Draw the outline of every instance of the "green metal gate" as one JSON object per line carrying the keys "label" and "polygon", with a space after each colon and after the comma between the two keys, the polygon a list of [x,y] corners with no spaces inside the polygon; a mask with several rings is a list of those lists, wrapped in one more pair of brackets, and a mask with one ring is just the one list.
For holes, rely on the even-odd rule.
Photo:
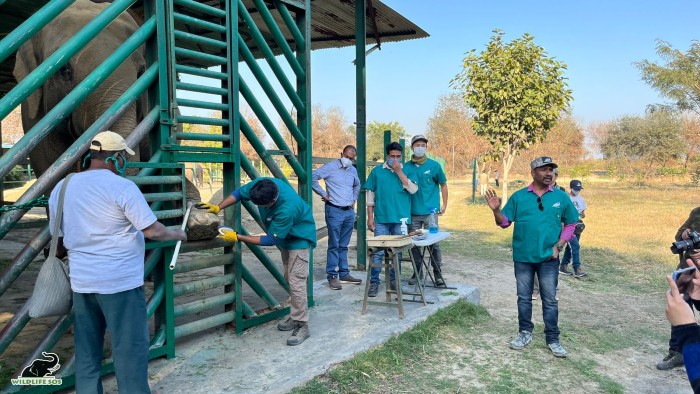
{"label": "green metal gate", "polygon": [[[130,163],[138,174],[131,177],[142,189],[157,217],[167,225],[178,225],[184,214],[184,162],[223,163],[224,191],[229,192],[240,185],[242,171],[251,179],[259,177],[251,158],[241,154],[240,143],[245,138],[275,177],[285,179],[277,159],[282,159],[296,174],[299,193],[308,202],[311,198],[311,155],[309,63],[310,47],[310,2],[294,0],[199,0],[116,0],[0,100],[0,120],[6,116],[121,13],[129,9],[143,16],[144,22],[137,31],[37,123],[0,161],[0,178],[4,176],[64,119],[138,47],[145,45],[148,65],[134,85],[121,95],[11,207],[3,207],[0,218],[0,239],[4,238],[27,212],[28,204],[52,189],[56,182],[76,167],[94,134],[108,128],[127,108],[144,95],[148,97],[149,111],[126,142],[133,146],[143,138],[150,138],[152,150],[150,163]],[[265,288],[244,264],[242,244],[231,246],[216,240],[184,243],[181,253],[210,250],[202,257],[179,263],[173,271],[167,268],[173,253],[173,242],[148,242],[145,274],[151,274],[154,282],[147,306],[152,332],[150,357],[174,357],[177,338],[224,324],[233,323],[237,332],[287,314],[289,310]],[[0,42],[0,62],[12,55],[24,42],[72,4],[74,0],[54,0],[46,3]],[[51,239],[45,225],[13,259],[0,276],[0,299]],[[71,315],[55,319],[21,364],[2,366],[17,371],[67,338],[72,319]],[[0,355],[4,355],[30,322],[26,303],[15,311],[0,333]],[[282,288],[289,291],[283,275],[271,256],[277,256],[276,248],[269,254],[259,246],[246,246]],[[252,110],[277,149],[267,149],[240,114],[241,98]],[[224,223],[248,234],[241,222],[242,207],[262,226],[256,207],[248,202],[225,211]],[[29,387],[28,391],[44,392],[72,386],[74,359],[63,356],[63,366],[58,373],[63,379],[61,387]],[[291,134],[298,148],[298,155],[294,155],[266,110],[262,99],[270,104]],[[187,282],[185,274],[213,267],[221,267],[221,274]],[[243,297],[244,282],[267,307],[255,311]],[[187,125],[220,126],[221,132],[217,134],[186,132]],[[183,114],[189,109],[216,111],[222,116],[195,116]],[[207,99],[188,99],[186,92],[204,93]],[[113,372],[112,360],[105,360],[102,373]],[[247,80],[242,79],[239,67],[245,67],[253,77]],[[217,294],[196,297],[201,291],[217,289]],[[309,305],[313,305],[312,280],[309,276]],[[264,72],[258,60],[264,58],[271,72]],[[7,391],[18,391],[22,387],[7,385]],[[186,141],[208,142],[204,144],[180,144]],[[286,111],[290,103],[297,118]],[[178,76],[188,76],[192,81],[182,82]],[[197,318],[204,311],[207,317]]]}

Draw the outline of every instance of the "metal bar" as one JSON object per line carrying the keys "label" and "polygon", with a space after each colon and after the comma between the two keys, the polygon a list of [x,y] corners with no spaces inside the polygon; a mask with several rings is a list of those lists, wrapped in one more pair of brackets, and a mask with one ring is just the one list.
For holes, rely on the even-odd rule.
{"label": "metal bar", "polygon": [[[305,143],[306,140],[299,130],[297,125],[294,122],[291,116],[287,111],[284,105],[257,62],[253,55],[243,41],[239,35],[239,45],[240,51],[248,66],[270,101],[289,130],[300,145]],[[295,95],[296,101],[294,104],[296,108],[301,108],[300,112],[305,109],[300,98]]]}
{"label": "metal bar", "polygon": [[210,78],[217,79],[225,80],[229,77],[224,73],[209,70],[190,66],[180,65],[176,65],[175,69],[178,73],[182,73]]}
{"label": "metal bar", "polygon": [[153,212],[157,219],[160,220],[167,219],[178,218],[183,216],[185,212],[183,209],[172,209],[170,210],[165,210],[157,211]]}
{"label": "metal bar", "polygon": [[255,293],[263,299],[270,308],[276,309],[280,308],[280,304],[265,288],[250,272],[245,266],[246,265],[241,264],[242,272],[242,278],[251,288]]}
{"label": "metal bar", "polygon": [[172,13],[175,22],[179,22],[188,25],[192,25],[192,26],[213,31],[213,32],[222,33],[222,34],[226,32],[226,27],[209,22],[204,21],[196,18],[175,12]]}
{"label": "metal bar", "polygon": [[231,310],[230,312],[226,312],[179,326],[175,327],[175,338],[180,338],[201,331],[221,325],[234,321],[235,317],[235,313]]}
{"label": "metal bar", "polygon": [[155,249],[147,253],[144,264],[144,278],[150,274],[160,261],[163,254],[163,249]]}
{"label": "metal bar", "polygon": [[[258,245],[248,244],[246,243],[245,245],[258,259],[263,265],[277,281],[288,293],[290,292],[288,283],[286,281],[283,274],[278,270],[276,265],[272,261],[266,253]],[[242,227],[240,233],[244,235],[251,235]]]}
{"label": "metal bar", "polygon": [[[233,254],[221,254],[212,256],[200,257],[194,260],[183,262],[178,264],[173,271],[174,274],[184,273],[204,269],[221,266],[232,262],[233,258]],[[184,251],[184,245],[182,250]]]}
{"label": "metal bar", "polygon": [[0,64],[11,55],[23,44],[64,10],[70,6],[76,0],[55,0],[50,2],[37,11],[11,32],[4,37],[0,42]]}
{"label": "metal bar", "polygon": [[228,109],[228,105],[223,103],[205,102],[207,101],[194,100],[178,98],[176,100],[178,107],[190,107],[206,109],[214,110],[219,111],[225,111]]}
{"label": "metal bar", "polygon": [[285,24],[292,35],[294,39],[296,46],[296,52],[306,52],[306,43],[304,37],[303,37],[286,5],[278,0],[274,0],[274,5],[278,10]]}
{"label": "metal bar", "polygon": [[189,8],[220,18],[225,18],[227,13],[223,10],[200,3],[195,1],[189,0],[174,0],[174,4],[180,5]]}
{"label": "metal bar", "polygon": [[244,206],[251,216],[261,228],[264,228],[265,226],[259,213],[258,209],[251,201],[247,200],[248,201],[243,201],[242,204]]}
{"label": "metal bar", "polygon": [[[197,152],[215,153],[230,154],[231,148],[217,148],[213,147],[193,146],[189,146],[173,144],[168,144],[162,146],[164,150],[182,152],[188,152],[199,153]],[[202,162],[209,163],[212,161],[196,160]],[[200,158],[198,154],[196,158]]]}
{"label": "metal bar", "polygon": [[218,295],[175,306],[175,316],[176,318],[197,313],[216,307],[234,303],[235,297],[235,293],[225,293]]}
{"label": "metal bar", "polygon": [[165,201],[178,200],[182,198],[184,192],[162,192],[160,193],[143,193],[144,197],[147,202],[161,201]]}
{"label": "metal bar", "polygon": [[226,43],[218,40],[189,33],[180,31],[175,31],[174,36],[177,41],[182,41],[190,43],[209,47],[220,50],[226,50]]}
{"label": "metal bar", "polygon": [[[153,81],[156,75],[157,64],[154,64],[129,88],[91,126],[50,166],[20,198],[16,203],[23,204],[45,192],[70,171],[83,153],[87,151],[90,141],[97,133],[106,129],[123,114]],[[23,210],[14,210],[0,217],[0,240],[4,237],[11,227],[15,223],[27,212]]]}
{"label": "metal bar", "polygon": [[226,63],[226,59],[222,57],[205,53],[199,52],[193,50],[177,47],[175,47],[175,55],[179,58],[188,58],[198,60],[203,62],[212,63],[216,65],[221,65]]}
{"label": "metal bar", "polygon": [[275,178],[282,179],[288,182],[282,171],[274,160],[274,158],[268,154],[263,144],[258,139],[251,127],[242,116],[240,119],[240,130],[249,142],[261,159],[265,164]]}
{"label": "metal bar", "polygon": [[[121,46],[92,72],[27,132],[4,156],[0,157],[0,178],[4,177],[12,168],[29,155],[34,148],[53,130],[55,126],[68,117],[94,90],[98,86],[111,75],[127,57],[133,53],[155,30],[155,21],[153,17],[140,28]],[[18,88],[21,83],[6,96],[10,96]],[[0,102],[0,113],[3,105],[3,98]],[[23,82],[31,78],[27,77]]]}
{"label": "metal bar", "polygon": [[254,179],[261,177],[261,176],[248,159],[245,155],[241,153],[240,157],[241,167],[251,180]]}
{"label": "metal bar", "polygon": [[46,246],[50,242],[51,238],[48,224],[45,225],[22,249],[13,259],[11,263],[7,266],[0,277],[0,297],[10,286],[21,274],[25,269]]}
{"label": "metal bar", "polygon": [[306,79],[306,74],[299,63],[280,29],[266,5],[262,0],[253,0],[260,15],[265,23],[290,66],[296,75],[297,78],[302,79]]}
{"label": "metal bar", "polygon": [[31,94],[62,66],[67,63],[70,59],[102,30],[135,2],[135,0],[116,0],[49,57],[23,80],[18,84],[0,100],[0,119],[4,118],[18,105],[25,100]]}
{"label": "metal bar", "polygon": [[212,87],[208,86],[194,84],[179,82],[175,82],[176,89],[181,90],[193,91],[195,92],[211,94],[220,96],[224,96],[228,95],[228,91],[225,89]]}
{"label": "metal bar", "polygon": [[234,274],[227,274],[229,275],[224,275],[181,284],[178,284],[173,287],[173,293],[174,297],[178,297],[184,295],[196,292],[220,287],[233,282]]}
{"label": "metal bar", "polygon": [[164,297],[165,293],[165,285],[161,282],[155,288],[151,296],[148,300],[146,310],[147,308],[147,318],[150,319],[160,305]]}
{"label": "metal bar", "polygon": [[34,349],[17,371],[17,374],[12,376],[19,376],[25,367],[31,364],[35,360],[41,358],[43,352],[45,352],[53,348],[61,337],[73,323],[73,311],[69,314],[58,318]]}
{"label": "metal bar", "polygon": [[[244,21],[246,26],[251,34],[259,49],[260,49],[272,71],[277,78],[280,84],[289,97],[296,106],[295,96],[297,96],[297,93],[277,61],[274,54],[270,48],[244,5],[242,0],[238,0],[238,5],[239,15]],[[297,110],[302,111],[301,107],[297,107]]]}
{"label": "metal bar", "polygon": [[[356,60],[355,64],[356,92],[356,136],[357,158],[357,167],[358,177],[363,180],[366,179],[366,79],[366,56],[365,52],[366,42],[366,0],[357,0],[355,4],[355,44]],[[360,271],[366,269],[367,256],[366,253],[366,230],[367,226],[366,193],[362,187],[357,200],[357,266]]]}
{"label": "metal bar", "polygon": [[0,354],[3,354],[5,350],[9,347],[12,342],[31,319],[28,313],[29,309],[29,303],[25,302],[14,314],[0,332]]}
{"label": "metal bar", "polygon": [[[125,143],[130,147],[136,147],[148,134],[158,123],[160,110],[159,106],[155,106],[141,121],[125,140]],[[141,172],[138,174],[141,175]]]}
{"label": "metal bar", "polygon": [[[177,116],[176,118],[179,123],[183,123],[198,124],[220,126],[228,126],[229,123],[227,119],[221,119],[204,117],[188,116]],[[187,135],[192,133],[181,133]],[[227,137],[226,141],[228,141],[228,135],[224,135]]]}
{"label": "metal bar", "polygon": [[[279,148],[288,152],[292,152],[288,145],[255,97],[254,95],[242,78],[240,80],[240,90],[243,96],[262,124],[265,128],[272,139]],[[299,178],[306,177],[306,170],[302,167],[294,156],[289,154],[284,156]],[[299,146],[304,146],[300,141]]]}
{"label": "metal bar", "polygon": [[150,185],[173,184],[177,184],[181,182],[181,177],[176,175],[170,175],[168,176],[127,176],[124,178],[131,180],[137,185]]}
{"label": "metal bar", "polygon": [[229,140],[227,135],[215,134],[195,133],[191,133],[177,132],[174,137],[179,140],[183,140],[206,141],[218,141],[220,142]]}

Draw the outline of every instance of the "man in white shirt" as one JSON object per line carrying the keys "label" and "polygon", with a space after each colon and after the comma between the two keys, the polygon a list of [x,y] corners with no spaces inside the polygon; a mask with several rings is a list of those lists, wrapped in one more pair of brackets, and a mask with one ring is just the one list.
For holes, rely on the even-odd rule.
{"label": "man in white shirt", "polygon": [[[581,219],[585,218],[585,211],[587,207],[586,203],[581,194],[583,188],[581,180],[571,180],[570,187],[569,197],[579,213],[580,218],[576,225],[576,229],[574,233],[574,237],[568,242],[568,246],[561,261],[559,272],[564,275],[572,275],[578,278],[588,276],[581,267],[580,256],[580,238],[585,226]],[[568,263],[573,260],[574,273],[568,270]]]}
{"label": "man in white shirt", "polygon": [[[150,393],[148,382],[148,359],[149,341],[145,295],[143,290],[144,274],[145,237],[160,241],[187,240],[184,231],[168,229],[157,220],[137,186],[133,182],[122,177],[126,164],[126,154],[134,154],[120,135],[109,130],[95,135],[90,146],[91,166],[85,171],[74,175],[69,182],[65,193],[60,233],[52,236],[61,236],[69,257],[71,286],[73,293],[76,392],[102,393],[101,370],[105,329],[110,333],[115,370],[119,391],[126,393]],[[59,194],[63,181],[59,181],[49,199],[50,221],[49,229],[53,229]]]}

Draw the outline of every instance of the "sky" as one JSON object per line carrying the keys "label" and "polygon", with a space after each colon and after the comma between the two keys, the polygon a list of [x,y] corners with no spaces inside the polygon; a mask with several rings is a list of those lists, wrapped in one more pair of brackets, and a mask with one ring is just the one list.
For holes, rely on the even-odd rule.
{"label": "sky", "polygon": [[[640,0],[619,1],[611,0],[527,1],[419,0],[382,0],[389,6],[425,30],[431,36],[425,39],[383,44],[381,50],[372,52],[367,58],[367,121],[391,122],[398,121],[412,135],[424,133],[439,97],[452,92],[449,82],[462,68],[462,61],[466,52],[474,48],[479,52],[486,48],[495,28],[505,32],[504,41],[508,42],[528,33],[534,37],[536,44],[543,47],[549,56],[567,64],[565,76],[573,93],[572,109],[575,118],[584,126],[593,122],[614,120],[624,115],[643,115],[647,105],[665,101],[655,91],[641,80],[640,73],[633,63],[644,59],[658,61],[656,39],[667,41],[676,49],[687,51],[692,41],[700,38],[698,31],[699,1],[681,0],[658,1]],[[354,47],[314,51],[311,58],[312,76],[312,102],[326,107],[337,106],[343,110],[349,123],[355,121],[355,98]]]}

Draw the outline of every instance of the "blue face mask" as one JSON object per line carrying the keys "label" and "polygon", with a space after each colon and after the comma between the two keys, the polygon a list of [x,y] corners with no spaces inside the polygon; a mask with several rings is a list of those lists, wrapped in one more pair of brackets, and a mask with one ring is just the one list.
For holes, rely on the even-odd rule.
{"label": "blue face mask", "polygon": [[394,163],[394,160],[392,159],[390,159],[386,162],[389,167],[392,167]]}

